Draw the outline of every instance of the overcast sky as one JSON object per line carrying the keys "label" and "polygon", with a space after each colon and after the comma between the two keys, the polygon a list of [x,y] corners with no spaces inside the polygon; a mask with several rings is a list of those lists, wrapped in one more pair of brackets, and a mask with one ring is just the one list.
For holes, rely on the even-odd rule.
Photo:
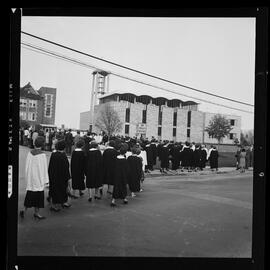
{"label": "overcast sky", "polygon": [[[254,105],[255,40],[255,18],[147,18],[103,17],[26,17],[22,16],[22,31],[27,32],[108,60],[185,85]],[[30,82],[36,91],[43,86],[57,88],[56,116],[55,123],[58,127],[63,123],[66,127],[79,128],[79,122],[80,112],[90,110],[90,92],[92,84],[92,74],[93,70],[35,52],[21,47],[21,87]],[[237,115],[242,116],[242,129],[253,129],[255,115],[221,107],[198,100],[194,97],[248,111],[253,111],[252,107],[246,106],[216,98],[154,79],[69,51],[22,34],[21,40],[81,61],[97,67],[175,91],[180,94],[190,96],[190,98],[156,89],[110,75],[110,91],[132,92],[139,94],[153,94],[171,98],[178,98],[184,100],[193,100],[200,103],[199,110]]]}

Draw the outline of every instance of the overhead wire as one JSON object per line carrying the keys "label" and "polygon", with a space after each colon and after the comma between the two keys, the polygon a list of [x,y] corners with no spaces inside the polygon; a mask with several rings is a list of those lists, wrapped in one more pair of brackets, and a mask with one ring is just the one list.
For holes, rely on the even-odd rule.
{"label": "overhead wire", "polygon": [[[53,57],[62,60],[75,64],[92,69],[102,70],[104,70],[94,65],[90,65],[81,61],[60,54],[55,52],[50,51],[41,47],[27,43],[26,44],[23,40],[21,43],[23,48],[39,53]],[[162,87],[158,86],[145,82],[135,79],[122,75],[118,74],[114,72],[108,71],[108,73],[121,78],[152,87],[158,89],[175,94],[182,96],[183,96],[201,101],[218,106],[220,106],[231,109],[247,113],[249,113],[253,114],[253,112],[244,110],[237,108],[218,103],[203,99],[179,93],[175,91]]]}
{"label": "overhead wire", "polygon": [[80,54],[99,60],[128,70],[156,79],[172,84],[186,88],[195,91],[222,99],[240,104],[252,107],[254,107],[254,105],[244,102],[229,98],[215,94],[205,91],[192,87],[182,84],[166,79],[144,72],[125,66],[99,57],[81,51],[52,41],[23,31],[21,31],[21,33],[29,36],[43,41],[60,47]]}

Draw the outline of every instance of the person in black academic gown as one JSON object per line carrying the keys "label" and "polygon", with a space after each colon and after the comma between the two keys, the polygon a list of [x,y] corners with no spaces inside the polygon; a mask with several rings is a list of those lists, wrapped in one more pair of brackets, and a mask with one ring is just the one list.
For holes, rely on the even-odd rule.
{"label": "person in black academic gown", "polygon": [[86,157],[86,165],[85,169],[86,179],[86,188],[87,186],[89,196],[88,201],[91,202],[92,200],[92,189],[95,189],[95,193],[94,198],[99,200],[100,198],[101,200],[101,194],[98,194],[99,190],[102,186],[103,178],[102,176],[103,164],[101,151],[98,149],[98,145],[95,141],[91,141],[89,150]]}
{"label": "person in black academic gown", "polygon": [[160,158],[162,146],[163,145],[161,141],[159,141],[156,150],[157,148],[157,156],[159,159],[160,161]]}
{"label": "person in black academic gown", "polygon": [[189,142],[186,142],[182,149],[181,154],[181,164],[182,170],[184,169],[188,169],[189,171],[190,167],[190,151],[193,151],[190,148],[190,146]]}
{"label": "person in black academic gown", "polygon": [[153,171],[153,166],[156,165],[157,152],[157,148],[154,140],[152,140],[151,143],[149,142],[146,143],[145,152],[146,150],[147,160],[147,169],[150,169],[148,170]]}
{"label": "person in black academic gown", "polygon": [[110,140],[108,146],[103,153],[103,185],[108,185],[107,193],[110,194],[112,194],[113,185],[114,181],[113,177],[115,165],[116,158],[118,154],[117,150],[115,148],[115,142],[114,140]]}
{"label": "person in black academic gown", "polygon": [[200,145],[195,145],[195,149],[193,153],[194,159],[194,168],[196,172],[200,167],[201,165],[201,153],[202,151]]}
{"label": "person in black academic gown", "polygon": [[142,160],[139,156],[138,158],[138,154],[140,154],[140,150],[138,146],[135,145],[131,150],[132,151],[132,155],[127,158],[129,168],[128,185],[131,192],[131,196],[133,197],[137,196],[135,194],[135,192],[139,192],[141,187],[140,188],[140,184],[142,177]]}
{"label": "person in black academic gown", "polygon": [[49,178],[49,195],[51,199],[52,203],[50,210],[55,211],[60,211],[59,205],[62,205],[63,209],[65,207],[67,208],[71,206],[68,203],[68,193],[67,191],[70,177],[71,179],[69,168],[69,162],[67,158],[65,151],[64,153],[65,147],[65,143],[62,139],[56,143],[56,150],[52,153],[50,158],[48,170]]}
{"label": "person in black academic gown", "polygon": [[208,152],[206,147],[204,146],[206,145],[202,145],[201,148],[201,156],[200,169],[203,170],[206,166],[207,158],[207,154]]}
{"label": "person in black academic gown", "polygon": [[213,172],[214,169],[218,170],[218,159],[219,155],[217,150],[215,146],[213,146],[213,148],[211,152],[209,157],[210,167]]}
{"label": "person in black academic gown", "polygon": [[76,142],[76,145],[71,157],[71,170],[72,186],[74,198],[76,198],[75,194],[75,190],[79,190],[79,195],[82,196],[83,194],[82,190],[85,190],[85,181],[84,183],[85,177],[85,160],[86,158],[84,153],[82,149],[84,145],[84,140],[80,139],[80,140]]}
{"label": "person in black academic gown", "polygon": [[125,157],[126,151],[127,153],[128,145],[124,143],[120,146],[119,152],[121,153],[117,156],[115,164],[114,177],[114,185],[111,204],[112,207],[116,206],[116,202],[115,204],[116,199],[122,199],[124,204],[128,204],[127,195],[127,188],[129,173],[129,168],[127,159]]}
{"label": "person in black academic gown", "polygon": [[145,143],[144,149],[146,152],[147,164],[146,168],[146,172],[149,172],[149,170],[152,171],[153,169],[153,156],[152,149],[150,147],[150,143],[151,142],[147,141]]}
{"label": "person in black academic gown", "polygon": [[177,143],[175,143],[171,149],[170,154],[172,157],[172,170],[177,170],[179,168],[180,164],[180,145]]}
{"label": "person in black academic gown", "polygon": [[157,153],[157,149],[156,140],[154,139],[152,139],[150,145],[150,149],[152,150],[153,158],[153,165],[156,165]]}
{"label": "person in black academic gown", "polygon": [[166,141],[165,142],[161,149],[160,150],[160,156],[159,156],[161,164],[160,162],[160,171],[163,173],[168,173],[164,170],[168,170],[169,166],[169,143],[170,142]]}

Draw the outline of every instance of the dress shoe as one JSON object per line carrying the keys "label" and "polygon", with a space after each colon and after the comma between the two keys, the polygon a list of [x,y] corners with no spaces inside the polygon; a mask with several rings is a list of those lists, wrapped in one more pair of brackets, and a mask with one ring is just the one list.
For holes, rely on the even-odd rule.
{"label": "dress shoe", "polygon": [[68,208],[72,206],[71,205],[66,203],[62,204],[63,209],[64,208]]}

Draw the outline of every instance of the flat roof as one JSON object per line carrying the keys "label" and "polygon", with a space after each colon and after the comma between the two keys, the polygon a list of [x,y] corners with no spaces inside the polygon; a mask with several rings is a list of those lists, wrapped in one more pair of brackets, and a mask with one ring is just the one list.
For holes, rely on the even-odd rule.
{"label": "flat roof", "polygon": [[137,94],[130,92],[122,92],[118,90],[117,90],[105,94],[98,98],[101,99],[111,96],[116,95],[129,95],[137,97],[148,97],[154,99],[164,99],[168,101],[176,100],[182,102],[180,103],[184,103],[186,105],[194,105],[199,104],[199,103],[189,100],[184,100],[180,99],[173,97],[175,98],[170,98],[158,95]]}

